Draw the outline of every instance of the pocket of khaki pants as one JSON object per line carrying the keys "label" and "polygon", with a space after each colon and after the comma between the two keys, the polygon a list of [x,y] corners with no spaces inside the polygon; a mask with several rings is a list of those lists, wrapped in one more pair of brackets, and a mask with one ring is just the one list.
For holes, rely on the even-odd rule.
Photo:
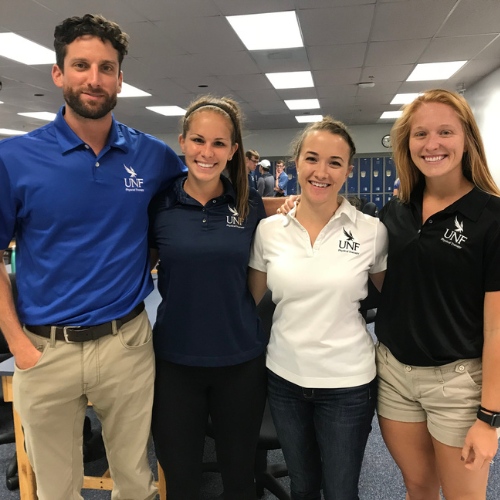
{"label": "pocket of khaki pants", "polygon": [[36,364],[31,367],[24,369],[19,368],[16,363],[15,365],[16,371],[21,372],[26,372],[34,369],[38,367],[41,363],[49,347],[49,339],[42,337],[31,332],[25,328],[22,328],[25,334],[32,344],[41,354],[41,355]]}
{"label": "pocket of khaki pants", "polygon": [[146,312],[144,311],[137,317],[123,325],[118,332],[119,340],[126,349],[136,349],[146,345],[152,340],[152,329]]}

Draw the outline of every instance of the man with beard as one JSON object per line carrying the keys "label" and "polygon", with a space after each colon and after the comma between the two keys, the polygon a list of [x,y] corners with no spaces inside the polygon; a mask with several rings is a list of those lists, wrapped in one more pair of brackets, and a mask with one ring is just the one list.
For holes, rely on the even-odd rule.
{"label": "man with beard", "polygon": [[23,136],[0,142],[0,248],[6,248],[15,233],[17,250],[18,318],[15,312],[9,281],[3,261],[0,270],[0,326],[16,359],[14,382],[14,403],[24,426],[26,450],[36,475],[39,500],[78,500],[83,481],[82,430],[87,402],[91,401],[103,427],[103,436],[114,487],[112,500],[153,500],[156,492],[147,459],[154,377],[154,362],[150,326],[142,301],[154,289],[149,271],[147,236],[148,220],[147,208],[152,197],[185,169],[173,151],[160,141],[115,121],[111,113],[122,84],[121,62],[127,51],[128,37],[117,25],[100,16],[87,15],[67,19],[54,29],[57,63],[52,70],[53,82],[63,90],[65,103],[53,122]]}

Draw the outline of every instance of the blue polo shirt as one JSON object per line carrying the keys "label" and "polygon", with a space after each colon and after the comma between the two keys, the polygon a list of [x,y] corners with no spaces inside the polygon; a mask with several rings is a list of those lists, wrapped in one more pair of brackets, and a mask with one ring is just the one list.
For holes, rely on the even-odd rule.
{"label": "blue polo shirt", "polygon": [[241,224],[235,210],[235,193],[229,180],[221,176],[224,187],[224,193],[203,206],[184,191],[183,186],[185,178],[179,178],[167,192],[159,196],[152,211],[150,227],[151,235],[151,246],[159,249],[160,261],[158,276],[158,286],[162,298],[154,330],[154,342],[156,355],[161,359],[184,365],[209,367],[235,365],[255,358],[265,350],[267,341],[256,312],[256,307],[247,285],[247,269],[252,239],[258,223],[265,215],[263,203],[257,192],[251,188],[249,196],[250,213]]}
{"label": "blue polo shirt", "polygon": [[159,140],[117,122],[113,119],[108,142],[98,156],[70,128],[64,119],[64,105],[54,121],[23,136],[6,139],[0,142],[0,248],[7,248],[12,236],[16,234],[17,283],[19,290],[18,312],[21,321],[27,324],[95,325],[124,316],[146,297],[153,289],[149,271],[147,238],[148,226],[147,207],[153,196],[186,169],[174,152]]}
{"label": "blue polo shirt", "polygon": [[279,177],[278,186],[280,189],[284,190],[284,196],[287,196],[287,185],[289,180],[288,176],[284,170],[280,175]]}

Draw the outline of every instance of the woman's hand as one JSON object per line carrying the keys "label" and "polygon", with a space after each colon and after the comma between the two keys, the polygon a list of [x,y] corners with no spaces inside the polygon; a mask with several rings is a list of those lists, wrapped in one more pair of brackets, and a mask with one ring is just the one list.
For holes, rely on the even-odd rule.
{"label": "woman's hand", "polygon": [[285,215],[294,208],[295,205],[300,203],[300,196],[297,196],[294,195],[287,197],[284,201],[283,205],[276,211],[279,213]]}
{"label": "woman's hand", "polygon": [[481,421],[477,420],[469,430],[466,437],[464,446],[462,450],[462,458],[465,463],[465,467],[471,470],[478,470],[485,466],[488,467],[496,454],[498,446],[498,439],[496,429]]}

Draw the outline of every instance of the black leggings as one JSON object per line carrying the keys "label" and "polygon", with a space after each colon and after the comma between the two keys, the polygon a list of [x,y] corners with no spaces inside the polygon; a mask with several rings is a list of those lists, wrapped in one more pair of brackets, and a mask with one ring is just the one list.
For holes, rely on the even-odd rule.
{"label": "black leggings", "polygon": [[265,364],[265,353],[254,359],[238,365],[223,367],[196,367],[181,365],[157,359],[152,428],[156,454],[166,476],[168,500],[199,500],[205,432],[209,414],[211,416],[216,446],[217,459],[222,475],[225,500],[255,500],[254,471],[255,454],[266,397],[267,375]]}

